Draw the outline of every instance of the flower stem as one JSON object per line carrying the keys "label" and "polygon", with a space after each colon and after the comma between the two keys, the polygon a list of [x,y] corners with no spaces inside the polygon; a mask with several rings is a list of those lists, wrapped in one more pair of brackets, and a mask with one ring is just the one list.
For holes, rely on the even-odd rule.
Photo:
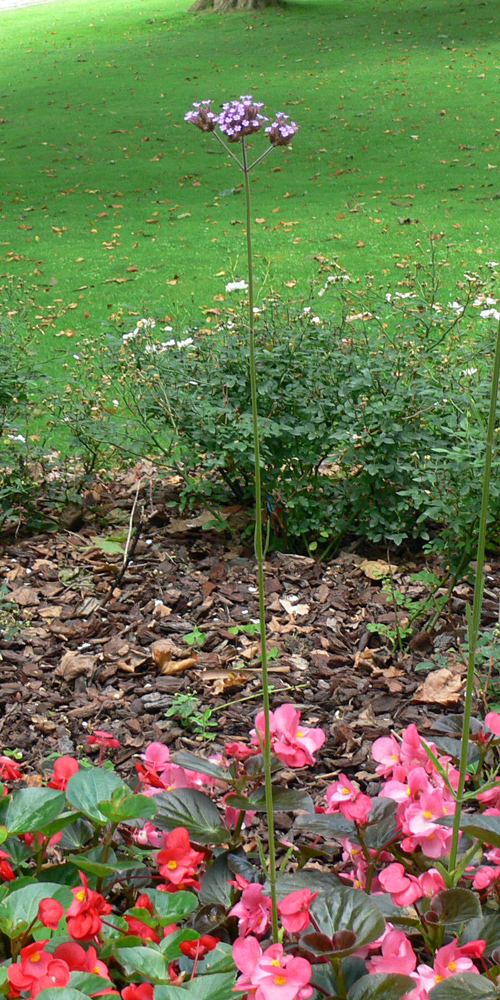
{"label": "flower stem", "polygon": [[264,720],[264,738],[263,753],[268,835],[269,871],[273,940],[278,942],[278,923],[276,881],[276,858],[272,788],[271,738],[270,725],[270,698],[267,651],[265,590],[264,589],[264,559],[262,521],[262,499],[260,457],[256,360],[255,353],[254,306],[254,285],[251,224],[251,203],[250,188],[245,141],[243,136],[242,141],[242,157],[245,188],[246,212],[246,233],[247,245],[249,320],[249,358],[255,474],[255,523],[254,546],[258,577],[259,611],[259,629],[261,644],[262,687]]}
{"label": "flower stem", "polygon": [[456,808],[454,816],[453,830],[449,861],[449,873],[455,872],[460,830],[461,815],[467,771],[467,757],[475,671],[476,646],[480,623],[480,618],[484,586],[484,563],[487,529],[492,457],[495,435],[495,426],[500,374],[500,322],[497,333],[493,366],[488,424],[486,438],[486,447],[477,551],[473,605],[469,623],[468,636],[468,660],[462,731],[458,786],[456,794]]}

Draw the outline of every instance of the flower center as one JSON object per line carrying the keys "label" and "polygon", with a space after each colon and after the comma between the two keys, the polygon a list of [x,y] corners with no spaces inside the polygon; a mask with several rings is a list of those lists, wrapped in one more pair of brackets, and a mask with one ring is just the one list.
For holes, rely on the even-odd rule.
{"label": "flower center", "polygon": [[452,972],[453,972],[456,970],[457,966],[455,961],[451,961],[448,965],[449,970]]}
{"label": "flower center", "polygon": [[76,893],[76,899],[80,900],[78,901],[83,901],[85,898],[85,891],[82,889]]}
{"label": "flower center", "polygon": [[282,976],[277,975],[279,976],[275,976],[273,982],[277,985],[285,985],[287,981],[285,976],[280,975]]}
{"label": "flower center", "polygon": [[177,863],[174,859],[170,859],[172,860],[168,861],[167,866],[170,870],[174,870],[178,867]]}
{"label": "flower center", "polygon": [[41,955],[40,953],[36,953],[32,955],[30,959],[31,962],[36,963],[41,960]]}
{"label": "flower center", "polygon": [[432,817],[432,812],[428,810],[424,810],[423,814],[424,818],[429,819],[433,818]]}

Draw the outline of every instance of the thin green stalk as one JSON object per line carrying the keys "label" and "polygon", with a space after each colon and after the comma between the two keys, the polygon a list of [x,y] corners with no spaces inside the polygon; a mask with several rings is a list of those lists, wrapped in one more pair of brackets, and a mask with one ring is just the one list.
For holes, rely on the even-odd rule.
{"label": "thin green stalk", "polygon": [[486,438],[486,446],[478,543],[473,604],[469,625],[469,640],[468,661],[462,731],[462,735],[458,783],[449,864],[450,873],[455,872],[460,830],[461,816],[467,772],[467,756],[473,693],[474,688],[476,643],[480,625],[480,617],[484,587],[484,563],[486,540],[492,458],[495,434],[495,428],[500,372],[500,321],[497,332],[493,367],[488,424]]}
{"label": "thin green stalk", "polygon": [[270,715],[270,698],[267,651],[266,620],[266,609],[264,583],[264,556],[262,522],[262,497],[261,480],[256,361],[255,354],[254,307],[254,290],[251,222],[251,202],[249,178],[245,140],[243,136],[242,143],[242,156],[245,187],[246,211],[246,230],[248,275],[249,327],[249,358],[255,473],[255,526],[254,545],[258,576],[259,612],[259,629],[261,645],[262,690],[263,695],[264,735],[263,753],[268,834],[269,870],[273,940],[278,942],[278,921],[276,883],[276,859],[272,783]]}

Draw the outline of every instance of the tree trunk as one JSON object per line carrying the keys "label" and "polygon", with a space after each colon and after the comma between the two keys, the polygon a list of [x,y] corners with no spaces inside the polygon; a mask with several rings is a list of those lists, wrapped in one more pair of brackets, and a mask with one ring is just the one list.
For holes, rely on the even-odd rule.
{"label": "tree trunk", "polygon": [[271,7],[277,8],[281,8],[285,6],[284,0],[196,0],[189,9],[190,13],[203,10],[211,9],[217,12],[229,10],[259,10]]}

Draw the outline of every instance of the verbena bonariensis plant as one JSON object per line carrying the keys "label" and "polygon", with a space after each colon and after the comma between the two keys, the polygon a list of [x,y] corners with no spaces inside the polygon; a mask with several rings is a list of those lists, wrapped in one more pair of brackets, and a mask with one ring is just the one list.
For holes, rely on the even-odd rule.
{"label": "verbena bonariensis plant", "polygon": [[[254,102],[251,95],[243,95],[237,100],[224,104],[221,113],[217,115],[212,110],[212,100],[197,102],[184,118],[202,131],[212,133],[243,172],[246,207],[246,242],[247,246],[249,362],[254,458],[255,521],[254,547],[257,565],[264,724],[262,740],[268,825],[269,877],[271,891],[273,939],[276,944],[278,937],[278,913],[276,891],[276,867],[272,791],[272,780],[270,708],[266,631],[266,610],[264,580],[264,564],[265,554],[262,523],[262,499],[260,442],[257,384],[254,304],[254,285],[251,216],[251,204],[249,175],[251,170],[269,154],[273,147],[289,145],[298,130],[298,125],[282,112],[277,113],[273,121],[264,127],[271,145],[251,163],[248,159],[247,138],[259,131],[268,120],[261,112],[263,102]],[[227,144],[239,144],[241,149],[241,161]]]}
{"label": "verbena bonariensis plant", "polygon": [[[202,1000],[228,1000],[236,992],[250,1000],[463,1000],[500,997],[500,779],[498,775],[500,713],[490,711],[484,722],[473,719],[455,868],[449,866],[457,802],[460,717],[438,719],[435,741],[424,739],[412,724],[398,737],[393,734],[377,739],[371,748],[381,785],[377,797],[370,797],[343,773],[326,788],[323,802],[315,805],[309,793],[285,787],[291,770],[311,766],[326,737],[323,730],[301,726],[300,713],[286,703],[269,714],[273,774],[273,809],[296,813],[292,830],[278,846],[280,867],[277,885],[279,940],[272,941],[272,906],[266,860],[255,833],[255,815],[267,812],[262,751],[264,719],[261,711],[247,739],[226,744],[219,756],[207,759],[183,751],[172,758],[163,743],[150,743],[136,764],[139,781],[133,790],[113,770],[79,765],[74,757],[59,757],[42,785],[22,787],[22,769],[8,757],[0,757],[3,796],[0,800],[0,995],[27,1000],[84,1000],[90,996],[128,1000],[180,1000],[188,994]],[[114,737],[96,730],[88,749],[111,750]]]}

